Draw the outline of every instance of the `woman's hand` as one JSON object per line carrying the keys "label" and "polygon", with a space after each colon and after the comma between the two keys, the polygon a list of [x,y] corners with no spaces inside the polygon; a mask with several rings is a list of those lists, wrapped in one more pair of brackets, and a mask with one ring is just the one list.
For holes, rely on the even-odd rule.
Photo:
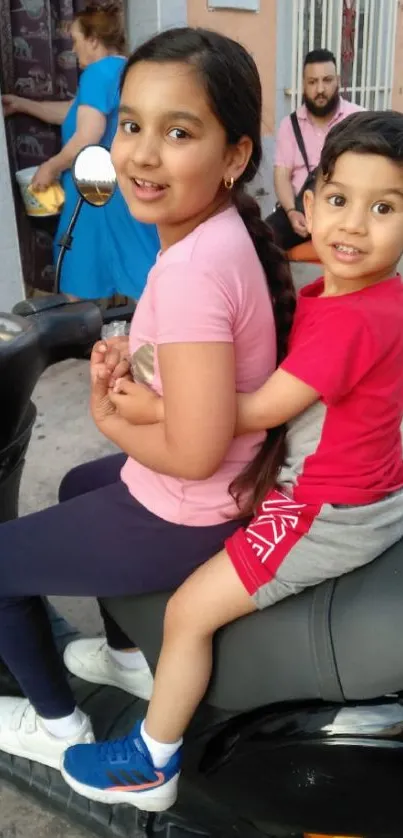
{"label": "woman's hand", "polygon": [[32,180],[31,185],[34,191],[42,191],[46,189],[57,180],[60,174],[60,171],[55,163],[53,158],[50,158],[49,160],[40,165]]}
{"label": "woman's hand", "polygon": [[13,115],[21,111],[21,98],[13,94],[6,94],[1,97],[3,112],[4,117],[8,117]]}
{"label": "woman's hand", "polygon": [[112,404],[116,407],[118,415],[127,420],[130,424],[137,425],[148,425],[163,421],[164,417],[163,400],[152,390],[148,386],[136,383],[126,378],[121,378],[116,381],[114,388],[109,397]]}

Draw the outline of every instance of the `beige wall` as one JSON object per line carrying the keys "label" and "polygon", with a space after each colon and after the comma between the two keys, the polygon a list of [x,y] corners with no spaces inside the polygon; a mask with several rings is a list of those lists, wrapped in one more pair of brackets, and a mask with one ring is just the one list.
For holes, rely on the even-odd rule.
{"label": "beige wall", "polygon": [[399,2],[398,16],[397,21],[396,42],[395,61],[394,76],[392,100],[392,107],[396,110],[403,112],[403,2]]}
{"label": "beige wall", "polygon": [[263,134],[273,134],[275,121],[276,55],[276,0],[261,0],[261,11],[257,13],[225,10],[207,11],[207,0],[187,0],[188,16],[188,24],[216,30],[241,42],[253,55],[259,69],[263,87]]}

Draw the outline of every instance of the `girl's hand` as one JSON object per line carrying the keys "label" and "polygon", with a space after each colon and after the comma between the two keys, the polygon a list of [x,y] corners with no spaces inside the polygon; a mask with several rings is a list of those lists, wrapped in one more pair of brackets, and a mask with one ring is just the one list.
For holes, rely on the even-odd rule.
{"label": "girl's hand", "polygon": [[98,379],[107,379],[109,384],[110,373],[106,365],[107,346],[105,341],[100,340],[95,343],[91,351],[90,364],[90,372],[92,385],[96,383]]}
{"label": "girl's hand", "polygon": [[105,432],[105,423],[116,416],[116,409],[109,397],[111,392],[108,386],[107,380],[101,377],[97,378],[97,372],[92,373],[91,386],[91,390],[90,403],[91,413],[95,423],[101,432]]}
{"label": "girl's hand", "polygon": [[106,420],[113,416],[116,412],[116,408],[110,400],[110,384],[111,374],[105,362],[107,349],[103,341],[98,341],[94,346],[91,355],[90,364],[91,386],[90,406],[92,415],[96,425],[102,431]]}
{"label": "girl's hand", "polygon": [[108,378],[109,386],[113,388],[117,379],[127,376],[130,370],[128,340],[125,336],[100,340],[94,344],[91,355],[91,371],[94,365],[99,370],[101,365],[102,369],[100,377]]}
{"label": "girl's hand", "polygon": [[40,165],[32,180],[31,185],[33,190],[38,192],[46,189],[57,180],[60,173],[53,161],[51,157],[49,160]]}
{"label": "girl's hand", "polygon": [[109,396],[112,403],[115,407],[119,416],[125,419],[131,424],[136,425],[147,425],[162,422],[164,418],[163,403],[163,399],[161,398],[147,386],[135,383],[126,378],[121,378],[117,380],[113,390]]}
{"label": "girl's hand", "polygon": [[127,377],[131,378],[130,369],[130,361],[129,338],[125,336],[119,336],[108,338],[102,342],[106,345],[105,362],[106,366],[110,373],[110,385],[112,389],[115,385],[117,380],[121,378]]}

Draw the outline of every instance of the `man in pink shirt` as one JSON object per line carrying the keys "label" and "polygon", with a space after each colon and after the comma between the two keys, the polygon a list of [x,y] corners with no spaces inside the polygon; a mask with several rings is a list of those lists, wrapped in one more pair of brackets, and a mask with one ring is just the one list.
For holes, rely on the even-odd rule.
{"label": "man in pink shirt", "polygon": [[[363,109],[359,106],[349,102],[340,96],[335,56],[328,49],[317,49],[308,53],[304,61],[303,80],[303,94],[304,102],[296,112],[297,119],[305,149],[310,171],[316,170],[326,136],[332,127],[351,113]],[[298,145],[290,116],[286,116],[281,122],[276,142],[274,166],[274,185],[277,199],[287,216],[294,234],[302,240],[308,237],[304,214],[298,206],[298,195],[302,191],[309,173]]]}

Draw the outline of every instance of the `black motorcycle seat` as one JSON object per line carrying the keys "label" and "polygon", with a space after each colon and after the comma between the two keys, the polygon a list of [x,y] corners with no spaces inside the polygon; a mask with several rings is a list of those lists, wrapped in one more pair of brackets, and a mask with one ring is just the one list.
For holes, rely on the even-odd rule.
{"label": "black motorcycle seat", "polygon": [[[219,631],[216,636],[214,673],[206,698],[209,704],[222,710],[240,712],[279,702],[319,699],[333,701],[366,700],[403,690],[403,647],[400,640],[403,635],[403,540],[370,564],[336,580],[331,580],[271,607],[241,619]],[[141,647],[152,666],[156,664],[161,644],[164,613],[169,594],[153,594],[144,596],[107,599],[103,601],[113,618],[133,641]]]}

